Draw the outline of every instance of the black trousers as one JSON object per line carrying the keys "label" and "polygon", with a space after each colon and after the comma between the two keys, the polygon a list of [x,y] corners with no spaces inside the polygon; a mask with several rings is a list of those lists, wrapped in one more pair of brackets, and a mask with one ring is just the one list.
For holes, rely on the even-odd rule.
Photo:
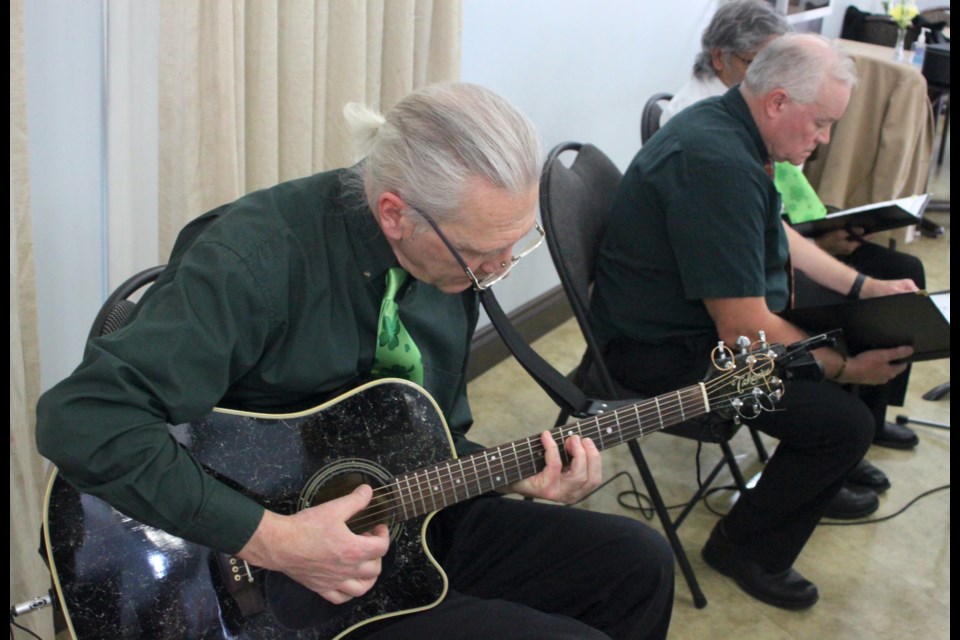
{"label": "black trousers", "polygon": [[[740,498],[724,519],[724,529],[729,538],[750,558],[769,571],[781,571],[793,565],[830,502],[843,485],[844,476],[859,462],[871,444],[874,431],[873,417],[862,401],[831,382],[792,381],[786,386],[785,393],[773,412],[764,412],[750,423],[780,441],[755,487]],[[694,384],[702,379],[710,366],[709,352],[716,344],[716,335],[680,339],[661,345],[646,345],[626,340],[617,340],[607,346],[606,361],[612,375],[624,386],[646,396],[653,396]]]}
{"label": "black trousers", "polygon": [[[925,271],[922,263],[918,258],[866,241],[853,253],[840,259],[859,272],[878,279],[912,279],[919,289],[925,289]],[[863,400],[873,415],[878,431],[884,422],[888,405],[903,406],[910,372],[910,367],[885,385],[865,385],[851,386],[850,390]],[[846,297],[815,283],[798,270],[795,274],[795,305],[799,307],[838,304],[846,302]]]}
{"label": "black trousers", "polygon": [[433,609],[395,618],[374,628],[360,628],[354,637],[374,640],[450,638],[469,640],[648,638],[666,638],[673,605],[674,563],[671,547],[658,532],[633,519],[563,506],[498,497],[483,497],[439,511],[430,524],[427,544],[449,578],[449,590],[445,599]]}

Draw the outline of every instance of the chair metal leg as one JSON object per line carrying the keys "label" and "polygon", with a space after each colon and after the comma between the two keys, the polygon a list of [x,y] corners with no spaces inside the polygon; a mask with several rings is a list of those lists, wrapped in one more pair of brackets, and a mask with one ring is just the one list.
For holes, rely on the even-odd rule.
{"label": "chair metal leg", "polygon": [[746,492],[747,488],[745,480],[739,468],[738,464],[728,441],[722,439],[719,444],[723,452],[724,459],[730,469],[736,485],[741,493]]}
{"label": "chair metal leg", "polygon": [[703,608],[707,605],[707,601],[699,585],[681,542],[677,535],[676,528],[671,519],[653,477],[637,442],[634,440],[627,443],[646,487],[650,494],[650,498],[661,522],[668,540],[673,548],[674,554],[690,590],[696,607]]}
{"label": "chair metal leg", "polygon": [[925,419],[914,418],[904,415],[896,415],[896,422],[898,424],[905,425],[909,423],[914,423],[942,429],[946,430],[950,430],[950,425],[942,422],[923,420]]}
{"label": "chair metal leg", "polygon": [[760,438],[759,433],[754,427],[750,426],[749,430],[757,451],[761,463],[765,463],[769,460],[769,456],[763,443]]}
{"label": "chair metal leg", "polygon": [[938,155],[938,167],[943,164],[945,148],[948,141],[948,134],[950,119],[950,113],[949,96],[947,99],[946,107],[944,110],[944,120],[941,143]]}

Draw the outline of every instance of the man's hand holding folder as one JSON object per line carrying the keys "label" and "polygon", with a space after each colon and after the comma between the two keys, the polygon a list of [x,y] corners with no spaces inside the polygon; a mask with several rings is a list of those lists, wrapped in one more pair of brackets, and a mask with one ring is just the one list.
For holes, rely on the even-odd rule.
{"label": "man's hand holding folder", "polygon": [[825,234],[840,230],[849,232],[859,230],[858,235],[865,235],[920,223],[923,214],[930,199],[930,194],[921,194],[904,198],[857,207],[828,214],[822,217],[803,220],[795,220],[790,217],[791,224],[802,236],[813,238],[819,238]]}
{"label": "man's hand holding folder", "polygon": [[[840,304],[787,310],[780,314],[783,318],[809,331],[825,331],[838,328],[843,330],[843,340],[847,353],[854,356],[847,361],[847,366],[868,366],[866,361],[854,363],[860,356],[908,344],[913,348],[909,354],[893,356],[893,361],[919,361],[950,357],[949,292],[931,294],[913,290],[904,292],[897,291],[876,297],[869,297]],[[867,281],[862,286],[868,293],[891,288],[889,284],[875,285]],[[897,281],[874,281],[880,283]]]}

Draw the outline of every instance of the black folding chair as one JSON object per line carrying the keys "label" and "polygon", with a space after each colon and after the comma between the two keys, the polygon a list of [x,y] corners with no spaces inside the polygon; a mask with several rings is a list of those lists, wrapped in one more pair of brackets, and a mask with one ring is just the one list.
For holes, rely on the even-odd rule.
{"label": "black folding chair", "polygon": [[673,98],[673,94],[667,93],[656,93],[647,102],[642,111],[640,128],[641,142],[644,145],[649,139],[660,127],[660,120],[663,110],[663,105],[668,102]]}
{"label": "black folding chair", "polygon": [[[540,206],[549,249],[564,290],[587,346],[581,362],[571,376],[574,383],[590,397],[618,401],[643,399],[635,392],[621,386],[613,379],[603,361],[602,353],[587,319],[596,261],[606,227],[609,211],[621,177],[621,172],[604,153],[592,145],[569,142],[556,146],[547,157],[541,177]],[[690,511],[705,494],[721,470],[728,466],[740,491],[747,491],[745,482],[729,443],[740,426],[734,420],[711,414],[704,419],[688,421],[668,428],[663,433],[718,444],[724,456],[708,475],[677,518],[670,516],[649,466],[636,439],[627,444],[633,458],[698,608],[707,604],[677,533],[679,527]],[[762,460],[767,461],[766,453],[756,433],[751,431]],[[571,166],[564,165],[559,156],[567,152],[575,156]],[[568,416],[562,411],[556,424],[564,424]]]}

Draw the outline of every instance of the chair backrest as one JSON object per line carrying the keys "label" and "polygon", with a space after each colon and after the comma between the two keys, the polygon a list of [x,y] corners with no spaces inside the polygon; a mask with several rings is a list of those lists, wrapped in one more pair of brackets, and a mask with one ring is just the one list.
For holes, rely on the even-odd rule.
{"label": "chair backrest", "polygon": [[[865,17],[862,29],[862,41],[869,43],[892,47],[896,45],[899,29],[895,22],[887,16],[876,15]],[[916,27],[910,26],[906,31],[904,42],[905,49],[909,50],[917,38],[918,34]]]}
{"label": "chair backrest", "polygon": [[643,109],[640,128],[641,144],[645,144],[649,138],[660,128],[660,120],[663,109],[663,103],[669,102],[673,98],[673,94],[667,93],[656,93],[648,100]]}
{"label": "chair backrest", "polygon": [[110,333],[122,327],[133,311],[136,305],[130,298],[135,293],[142,288],[154,282],[159,275],[164,269],[166,265],[159,265],[142,271],[127,279],[114,290],[103,304],[91,327],[88,340]]}
{"label": "chair backrest", "polygon": [[[587,351],[577,376],[586,376],[590,368],[591,354],[598,354],[599,346],[589,326],[590,291],[594,280],[596,262],[612,205],[622,174],[613,162],[594,145],[568,142],[556,146],[546,158],[541,178],[540,193],[540,206],[548,247],[562,285],[587,345]],[[606,392],[611,392],[618,386],[612,383],[603,366],[599,374]],[[559,157],[564,154],[575,156],[568,168]]]}
{"label": "chair backrest", "polygon": [[[598,256],[622,173],[605,154],[593,145],[569,142],[556,146],[549,154],[542,170],[540,190],[540,210],[550,254],[587,347],[573,378],[574,383],[589,396],[609,400],[638,399],[638,394],[615,381],[604,364],[600,345],[589,324],[590,299]],[[663,432],[683,437],[715,442],[732,436],[737,426],[727,418],[712,414],[704,418],[672,426]],[[575,155],[569,167],[559,159],[564,154]],[[562,412],[558,426],[565,416]]]}
{"label": "chair backrest", "polygon": [[[862,11],[853,6],[849,6],[846,11],[841,29],[841,38],[885,46],[894,47],[898,36],[898,26],[890,16],[883,14],[874,14]],[[905,48],[909,49],[918,36],[918,29],[912,25],[907,30],[904,44]]]}

